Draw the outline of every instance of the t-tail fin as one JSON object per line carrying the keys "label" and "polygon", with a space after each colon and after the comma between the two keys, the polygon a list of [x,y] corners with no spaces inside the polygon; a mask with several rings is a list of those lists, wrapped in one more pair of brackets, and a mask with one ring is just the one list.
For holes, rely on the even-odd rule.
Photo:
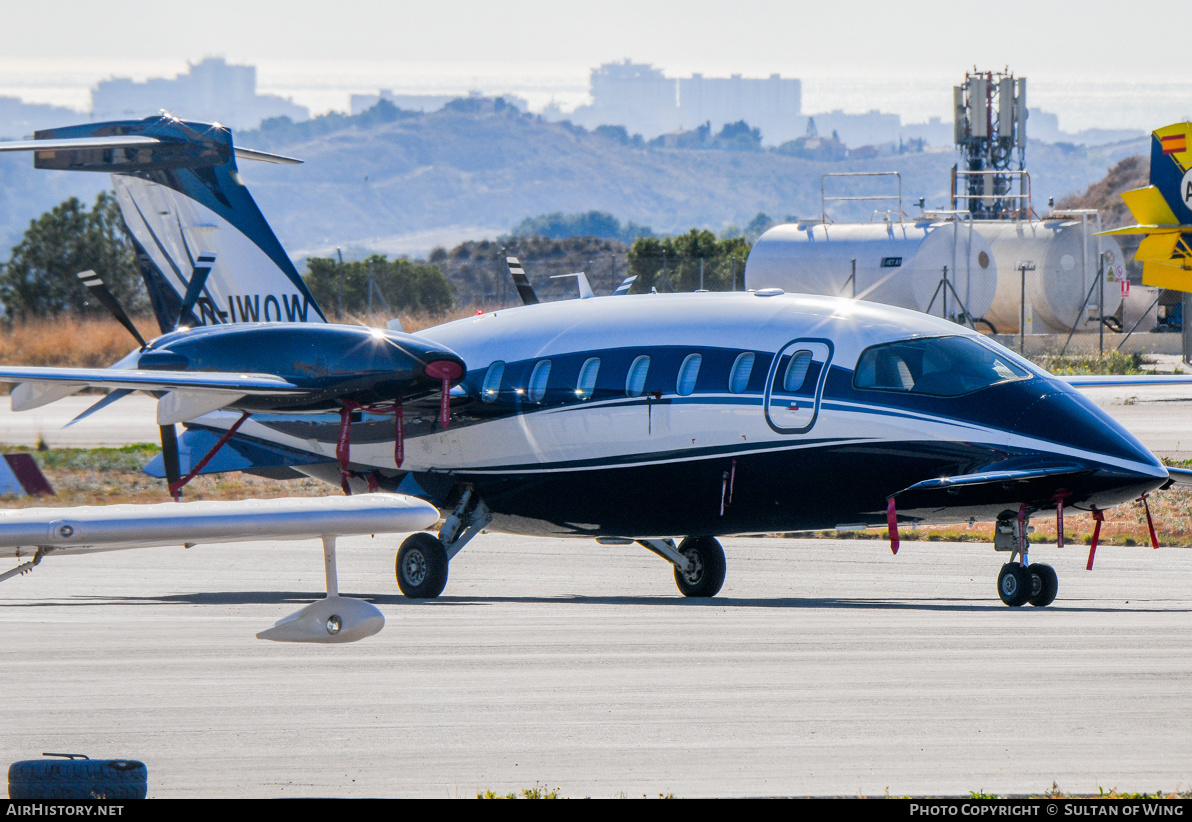
{"label": "t-tail fin", "polygon": [[236,158],[295,164],[291,158],[234,147],[230,130],[216,125],[185,122],[165,115],[142,120],[88,124],[35,132],[35,140],[0,145],[0,150],[33,150],[36,168],[110,172],[124,220],[136,243],[140,266],[156,317],[164,333],[175,326],[258,321],[327,322],[325,317],[238,175]]}
{"label": "t-tail fin", "polygon": [[1152,132],[1150,166],[1150,186],[1121,194],[1138,224],[1102,233],[1108,234],[1145,234],[1134,257],[1143,264],[1143,284],[1192,293],[1192,123],[1184,122],[1163,127]]}

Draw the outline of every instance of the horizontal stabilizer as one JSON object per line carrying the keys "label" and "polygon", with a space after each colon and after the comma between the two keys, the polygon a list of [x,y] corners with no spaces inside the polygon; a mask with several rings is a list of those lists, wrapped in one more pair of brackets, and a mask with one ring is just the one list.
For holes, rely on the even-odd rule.
{"label": "horizontal stabilizer", "polygon": [[[159,146],[170,141],[142,135],[116,135],[73,138],[45,139],[18,141],[0,141],[0,152],[32,151],[43,152],[66,152],[99,149],[128,148]],[[283,164],[300,164],[304,161],[294,158],[241,147],[233,147],[236,158],[241,159]]]}
{"label": "horizontal stabilizer", "polygon": [[[206,474],[263,469],[280,468],[329,462],[327,457],[249,438],[241,434],[235,434],[198,473]],[[186,475],[215,445],[224,432],[195,426],[184,431],[178,438],[180,473]],[[166,475],[163,458],[159,454],[141,470],[148,475],[164,479]]]}
{"label": "horizontal stabilizer", "polygon": [[1122,197],[1137,222],[1144,225],[1167,226],[1178,225],[1178,220],[1157,186],[1151,185],[1141,189],[1123,192]]}
{"label": "horizontal stabilizer", "polygon": [[28,410],[77,392],[86,386],[116,388],[147,391],[155,390],[198,389],[215,392],[277,396],[299,394],[307,390],[282,378],[267,374],[246,374],[226,372],[195,372],[140,369],[31,367],[0,366],[0,382],[19,382],[33,387],[23,390],[21,385],[13,391],[13,410]]}
{"label": "horizontal stabilizer", "polygon": [[564,274],[551,275],[551,279],[570,277],[576,277],[580,299],[587,299],[595,296],[584,271]]}

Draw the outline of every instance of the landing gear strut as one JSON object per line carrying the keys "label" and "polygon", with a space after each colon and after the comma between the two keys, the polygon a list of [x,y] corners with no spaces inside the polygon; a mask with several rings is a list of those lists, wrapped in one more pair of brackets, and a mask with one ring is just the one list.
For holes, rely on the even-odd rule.
{"label": "landing gear strut", "polygon": [[433,599],[441,594],[447,582],[449,561],[492,520],[492,514],[469,485],[464,489],[456,508],[445,520],[437,537],[428,533],[416,533],[404,540],[397,555],[395,573],[399,589],[406,597],[416,599]]}
{"label": "landing gear strut", "polygon": [[1055,600],[1058,590],[1058,576],[1050,565],[1029,562],[1029,535],[1034,529],[1027,524],[1029,518],[1024,507],[1016,517],[1008,516],[999,519],[995,528],[995,550],[1012,552],[1010,561],[1002,566],[997,583],[999,597],[1007,606],[1020,607],[1028,603],[1036,607],[1046,607]]}
{"label": "landing gear strut", "polygon": [[648,539],[638,540],[639,544],[674,564],[675,583],[685,597],[711,597],[718,593],[723,584],[726,572],[726,559],[720,543],[713,537],[687,537],[676,548],[672,540]]}

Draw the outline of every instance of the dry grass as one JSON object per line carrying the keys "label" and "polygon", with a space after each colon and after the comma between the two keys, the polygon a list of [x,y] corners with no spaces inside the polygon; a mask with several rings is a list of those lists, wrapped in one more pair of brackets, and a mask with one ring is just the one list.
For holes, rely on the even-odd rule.
{"label": "dry grass", "polygon": [[[81,367],[106,367],[136,348],[136,343],[125,329],[113,319],[98,319],[63,316],[52,319],[19,321],[0,329],[0,364],[13,365]],[[158,333],[156,324],[151,318],[137,318],[135,322],[142,334],[149,338]]]}
{"label": "dry grass", "polygon": [[[161,451],[158,446],[145,444],[118,448],[32,450],[8,447],[7,452],[23,451],[31,452],[57,494],[53,497],[0,497],[0,508],[21,508],[39,506],[61,507],[83,505],[160,502],[168,501],[169,497],[165,482],[142,473],[140,469]],[[280,481],[239,473],[199,476],[184,489],[185,500],[233,500],[249,498],[271,498],[293,496],[323,496],[340,492],[336,488],[311,479]]]}

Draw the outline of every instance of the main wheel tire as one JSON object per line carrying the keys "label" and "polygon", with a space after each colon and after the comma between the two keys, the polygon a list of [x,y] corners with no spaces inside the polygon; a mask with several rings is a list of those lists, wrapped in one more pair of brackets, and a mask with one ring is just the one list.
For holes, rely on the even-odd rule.
{"label": "main wheel tire", "polygon": [[448,576],[448,558],[442,542],[430,533],[415,533],[403,541],[396,558],[395,573],[399,589],[407,597],[413,599],[430,599],[438,597],[445,587]]}
{"label": "main wheel tire", "polygon": [[1027,602],[1031,592],[1030,576],[1026,568],[1019,563],[1008,563],[1003,565],[998,577],[998,593],[1001,600],[1007,605],[1013,607],[1020,607]]}
{"label": "main wheel tire", "polygon": [[9,798],[15,800],[80,800],[85,801],[135,799],[145,799],[147,792],[147,769],[143,762],[131,760],[42,759],[18,761],[12,764],[8,771]]}
{"label": "main wheel tire", "polygon": [[1054,568],[1049,565],[1038,563],[1033,563],[1026,568],[1030,579],[1030,592],[1028,600],[1031,605],[1037,607],[1046,607],[1054,601],[1058,592],[1058,578]]}
{"label": "main wheel tire", "polygon": [[711,537],[689,537],[681,542],[677,550],[691,561],[694,567],[690,573],[685,573],[675,566],[674,574],[676,585],[685,597],[711,597],[718,593],[723,584],[726,572],[726,562],[723,550],[719,542]]}

